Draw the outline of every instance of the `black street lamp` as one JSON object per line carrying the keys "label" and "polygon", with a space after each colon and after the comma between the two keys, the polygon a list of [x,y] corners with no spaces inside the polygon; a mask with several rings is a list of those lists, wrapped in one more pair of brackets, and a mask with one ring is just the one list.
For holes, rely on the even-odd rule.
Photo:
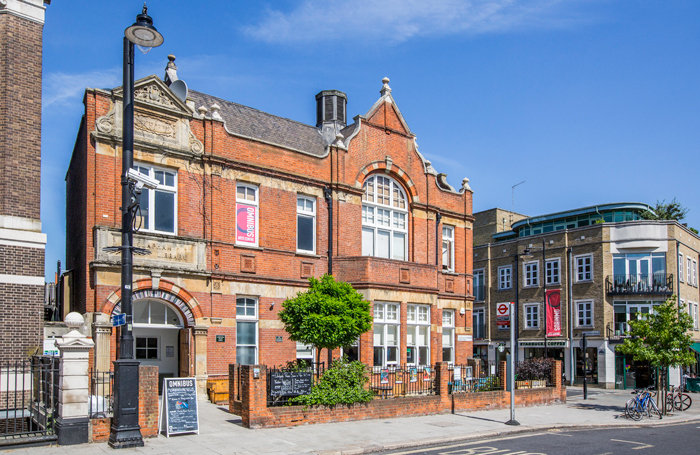
{"label": "black street lamp", "polygon": [[121,175],[122,197],[121,292],[121,312],[126,315],[126,325],[121,327],[119,346],[119,359],[114,362],[114,413],[110,431],[109,446],[113,448],[123,448],[140,447],[144,445],[139,424],[139,362],[134,360],[132,327],[133,317],[132,299],[133,259],[133,223],[134,211],[138,204],[136,182],[128,178],[128,172],[133,166],[134,118],[134,44],[147,49],[159,46],[163,43],[163,37],[155,28],[144,3],[142,13],[136,16],[136,22],[125,30],[123,60],[123,117],[122,140],[122,171]]}

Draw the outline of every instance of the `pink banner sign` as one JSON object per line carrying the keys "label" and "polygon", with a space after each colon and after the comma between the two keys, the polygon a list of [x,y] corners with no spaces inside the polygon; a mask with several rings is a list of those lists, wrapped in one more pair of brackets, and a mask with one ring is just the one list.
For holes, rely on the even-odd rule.
{"label": "pink banner sign", "polygon": [[257,241],[256,235],[257,231],[257,225],[256,206],[238,203],[236,213],[236,242],[252,245],[255,245]]}
{"label": "pink banner sign", "polygon": [[546,336],[549,337],[561,336],[561,301],[560,290],[546,290],[546,310],[547,332]]}

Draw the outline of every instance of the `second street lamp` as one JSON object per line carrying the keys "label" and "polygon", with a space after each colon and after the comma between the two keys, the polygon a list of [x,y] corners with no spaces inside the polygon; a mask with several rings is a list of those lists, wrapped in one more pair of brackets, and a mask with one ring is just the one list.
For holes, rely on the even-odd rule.
{"label": "second street lamp", "polygon": [[119,357],[114,363],[114,415],[110,430],[109,445],[114,448],[140,447],[144,445],[139,424],[139,362],[134,360],[132,326],[133,318],[132,298],[133,262],[133,224],[134,212],[138,207],[138,191],[135,191],[135,182],[129,178],[128,173],[133,166],[134,114],[134,45],[148,49],[159,46],[163,43],[163,37],[155,28],[144,3],[142,13],[137,15],[136,22],[125,30],[123,62],[123,112],[121,185],[122,189],[121,275],[121,312],[126,315],[126,325],[122,327],[120,334]]}

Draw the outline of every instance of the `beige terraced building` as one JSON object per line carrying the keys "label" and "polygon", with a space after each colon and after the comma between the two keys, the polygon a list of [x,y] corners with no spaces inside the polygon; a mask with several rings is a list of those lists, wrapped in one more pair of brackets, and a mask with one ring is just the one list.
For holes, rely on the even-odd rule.
{"label": "beige terraced building", "polygon": [[[654,306],[677,294],[694,320],[694,348],[700,348],[698,268],[700,237],[676,221],[644,221],[640,215],[651,207],[641,203],[612,203],[534,217],[524,217],[498,208],[475,214],[474,281],[474,356],[490,361],[504,360],[510,349],[508,319],[496,316],[500,304],[517,301],[516,322],[517,358],[521,360],[545,355],[545,325],[547,325],[547,356],[564,361],[567,380],[582,381],[584,354],[580,346],[584,333],[588,342],[587,356],[592,371],[588,381],[606,388],[630,388],[644,386],[654,382],[655,372],[647,364],[616,353],[616,347],[625,340],[629,321],[653,310]],[[545,291],[551,295],[550,320],[548,325],[544,302]],[[672,382],[678,382],[680,371],[671,371]],[[697,364],[691,368],[697,373]]]}

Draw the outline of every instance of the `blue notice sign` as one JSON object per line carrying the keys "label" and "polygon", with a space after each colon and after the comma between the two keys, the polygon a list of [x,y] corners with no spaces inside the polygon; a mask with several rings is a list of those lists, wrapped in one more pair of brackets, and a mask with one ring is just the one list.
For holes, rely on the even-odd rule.
{"label": "blue notice sign", "polygon": [[126,324],[126,314],[122,313],[120,314],[116,314],[112,315],[112,323],[113,327],[116,327],[121,326]]}

